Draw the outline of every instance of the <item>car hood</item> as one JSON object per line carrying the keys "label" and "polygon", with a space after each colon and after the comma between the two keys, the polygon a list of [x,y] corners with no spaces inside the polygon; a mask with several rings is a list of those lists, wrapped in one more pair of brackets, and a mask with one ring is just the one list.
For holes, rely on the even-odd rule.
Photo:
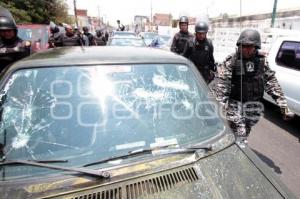
{"label": "car hood", "polygon": [[[251,158],[251,149],[242,149],[236,143],[220,151],[201,158],[197,158],[197,154],[189,154],[173,155],[153,161],[145,162],[141,164],[115,169],[112,173],[112,178],[107,180],[82,178],[76,177],[71,179],[57,178],[46,183],[32,182],[23,185],[9,184],[10,183],[1,185],[0,192],[3,197],[19,198],[34,197],[43,198],[100,198],[126,198],[130,199],[139,198],[168,198],[172,199],[177,198],[244,198],[293,198],[292,194],[276,179],[262,170],[258,162],[256,164],[255,155]],[[250,156],[246,155],[250,152]]]}

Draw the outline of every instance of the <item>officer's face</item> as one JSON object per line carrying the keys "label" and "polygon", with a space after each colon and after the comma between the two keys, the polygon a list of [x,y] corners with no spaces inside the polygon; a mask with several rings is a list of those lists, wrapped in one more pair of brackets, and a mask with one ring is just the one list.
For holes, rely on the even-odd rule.
{"label": "officer's face", "polygon": [[74,32],[72,28],[68,27],[67,26],[66,31],[68,34],[73,34]]}
{"label": "officer's face", "polygon": [[242,56],[245,58],[250,58],[254,56],[255,54],[255,50],[256,50],[254,45],[247,45],[243,44],[245,45],[241,45]]}
{"label": "officer's face", "polygon": [[8,39],[13,39],[16,35],[15,30],[1,30],[0,32],[0,36],[5,39],[10,40]]}
{"label": "officer's face", "polygon": [[188,24],[186,23],[180,23],[180,30],[184,32],[187,32],[188,30]]}
{"label": "officer's face", "polygon": [[197,32],[196,35],[197,40],[201,41],[205,39],[206,38],[206,34],[208,33],[202,32]]}

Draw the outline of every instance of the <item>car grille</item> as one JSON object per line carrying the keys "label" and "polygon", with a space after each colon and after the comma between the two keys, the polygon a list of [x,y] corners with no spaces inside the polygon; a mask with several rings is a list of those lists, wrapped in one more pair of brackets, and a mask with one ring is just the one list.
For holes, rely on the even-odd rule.
{"label": "car grille", "polygon": [[109,185],[84,191],[58,196],[53,198],[59,198],[82,199],[136,199],[140,197],[154,194],[166,191],[177,187],[183,184],[190,183],[198,180],[199,178],[194,168],[192,167],[185,167],[187,168],[173,169],[166,172],[162,172],[148,176],[141,177],[127,181]]}
{"label": "car grille", "polygon": [[149,195],[157,193],[166,191],[187,182],[192,182],[198,180],[198,176],[193,168],[189,168],[175,172],[159,176],[154,178],[148,179],[141,181],[139,178],[139,181],[128,185],[126,185],[126,193],[127,199],[135,199],[142,195]]}

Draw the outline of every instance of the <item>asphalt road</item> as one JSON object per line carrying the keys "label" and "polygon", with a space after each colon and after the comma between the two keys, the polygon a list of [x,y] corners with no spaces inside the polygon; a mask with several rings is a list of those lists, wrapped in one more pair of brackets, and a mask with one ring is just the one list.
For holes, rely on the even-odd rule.
{"label": "asphalt road", "polygon": [[295,195],[296,197],[300,199],[300,117],[296,117],[290,121],[286,121],[282,120],[282,117],[278,108],[272,104],[265,102],[265,112],[264,116],[256,125],[253,129],[249,137],[249,145],[252,149],[270,168],[284,183]]}

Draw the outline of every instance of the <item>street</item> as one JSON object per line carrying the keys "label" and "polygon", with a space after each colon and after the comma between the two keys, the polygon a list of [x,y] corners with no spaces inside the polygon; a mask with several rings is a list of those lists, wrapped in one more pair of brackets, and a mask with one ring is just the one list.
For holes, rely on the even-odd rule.
{"label": "street", "polygon": [[275,105],[265,102],[265,115],[253,129],[249,137],[249,145],[256,154],[260,157],[262,161],[266,163],[269,167],[284,183],[294,194],[298,198],[300,198],[300,127],[300,117],[296,117],[291,121],[283,121],[279,109]]}

